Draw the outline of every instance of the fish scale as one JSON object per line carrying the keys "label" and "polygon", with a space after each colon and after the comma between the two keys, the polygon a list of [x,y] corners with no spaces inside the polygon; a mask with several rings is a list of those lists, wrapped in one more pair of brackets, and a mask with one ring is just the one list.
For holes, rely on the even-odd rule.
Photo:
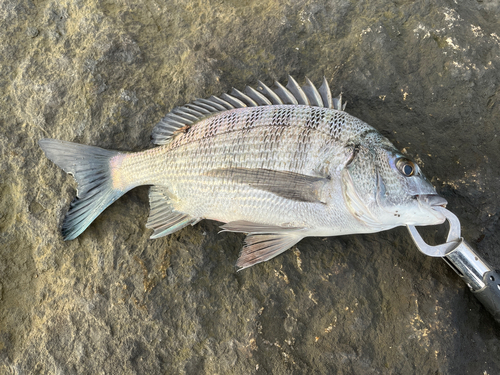
{"label": "fish scale", "polygon": [[72,239],[82,233],[101,212],[121,195],[138,185],[152,185],[150,192],[151,213],[145,226],[154,230],[152,238],[168,235],[202,219],[211,219],[223,222],[222,230],[248,233],[237,266],[244,268],[274,257],[308,236],[329,236],[357,233],[371,233],[407,224],[430,225],[444,221],[443,215],[431,207],[445,204],[425,178],[416,164],[404,156],[385,138],[369,125],[343,111],[341,97],[332,99],[326,79],[318,91],[308,79],[303,89],[290,77],[286,88],[279,84],[272,90],[259,81],[257,89],[247,88],[242,92],[235,89],[229,94],[197,100],[182,107],[175,108],[162,119],[153,130],[153,140],[157,147],[142,152],[125,153],[48,139],[39,142],[49,159],[76,177],[80,189],[63,223],[62,232],[66,239]]}

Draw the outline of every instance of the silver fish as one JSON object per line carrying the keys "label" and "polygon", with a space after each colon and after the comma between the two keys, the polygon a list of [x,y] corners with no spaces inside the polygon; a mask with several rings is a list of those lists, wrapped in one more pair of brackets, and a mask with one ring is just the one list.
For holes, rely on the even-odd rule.
{"label": "silver fish", "polygon": [[71,240],[80,235],[103,210],[126,192],[140,185],[152,185],[149,195],[151,211],[146,226],[154,230],[151,238],[162,237],[203,219],[210,219],[224,222],[223,231],[248,233],[236,266],[243,268],[268,260],[288,249],[307,236],[329,236],[377,232],[404,225],[431,225],[443,223],[446,218],[432,207],[448,204],[426,179],[416,163],[400,153],[390,142],[372,127],[345,112],[341,96],[333,99],[326,78],[319,90],[308,79],[302,88],[290,75],[286,88],[277,82],[274,90],[259,81],[257,89],[248,87],[242,92],[235,89],[229,94],[198,100],[172,110],[153,129],[153,141],[158,147],[135,153],[126,153],[51,139],[42,139],[39,143],[47,157],[76,179],[79,188],[62,225],[64,240]]}

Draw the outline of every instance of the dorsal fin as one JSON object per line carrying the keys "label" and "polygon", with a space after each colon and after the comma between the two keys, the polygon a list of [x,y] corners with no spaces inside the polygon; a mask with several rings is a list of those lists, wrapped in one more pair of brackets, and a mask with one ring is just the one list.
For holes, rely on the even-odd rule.
{"label": "dorsal fin", "polygon": [[237,108],[271,105],[281,105],[285,104],[296,105],[306,105],[324,107],[343,111],[346,105],[342,103],[342,96],[333,99],[326,77],[318,90],[307,77],[305,86],[300,87],[292,77],[288,75],[288,83],[286,87],[276,81],[274,90],[259,81],[256,89],[247,86],[243,92],[233,88],[230,94],[223,94],[219,96],[212,96],[207,99],[198,99],[181,107],[176,107],[163,118],[154,128],[152,134],[153,142],[158,145],[167,144],[180,129],[185,129],[206,117],[221,112]]}

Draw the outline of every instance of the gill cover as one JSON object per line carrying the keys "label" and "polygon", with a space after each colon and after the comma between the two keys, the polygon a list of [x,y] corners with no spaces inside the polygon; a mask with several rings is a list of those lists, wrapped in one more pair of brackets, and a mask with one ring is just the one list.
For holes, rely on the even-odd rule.
{"label": "gill cover", "polygon": [[344,200],[351,214],[374,230],[381,230],[386,227],[376,216],[373,209],[377,202],[377,195],[379,187],[384,184],[378,173],[375,161],[376,156],[374,152],[368,148],[362,145],[357,145],[353,147],[353,154],[341,173],[342,187]]}

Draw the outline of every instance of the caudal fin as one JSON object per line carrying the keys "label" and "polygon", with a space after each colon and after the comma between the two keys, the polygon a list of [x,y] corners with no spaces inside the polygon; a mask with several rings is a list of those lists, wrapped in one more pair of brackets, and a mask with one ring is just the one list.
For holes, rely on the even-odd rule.
{"label": "caudal fin", "polygon": [[121,153],[115,151],[107,150],[97,147],[84,145],[52,139],[42,139],[38,143],[49,159],[75,178],[78,184],[77,195],[73,201],[62,225],[62,234],[65,240],[72,240],[81,234],[101,212],[127,191],[113,188],[113,182],[111,176],[110,160]]}

